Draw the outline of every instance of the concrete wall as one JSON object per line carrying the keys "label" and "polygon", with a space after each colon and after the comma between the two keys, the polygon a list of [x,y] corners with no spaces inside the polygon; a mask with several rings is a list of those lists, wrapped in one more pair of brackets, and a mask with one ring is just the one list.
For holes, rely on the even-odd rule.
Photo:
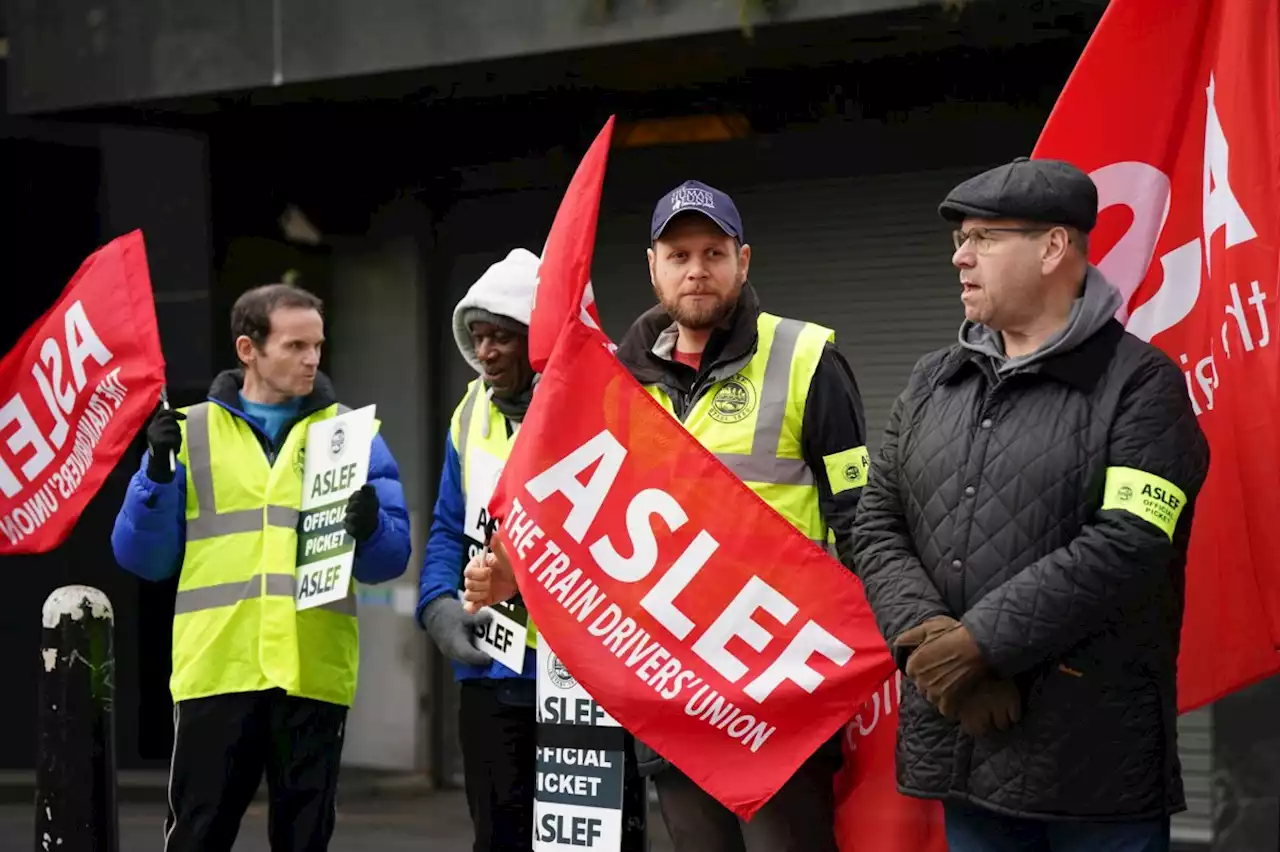
{"label": "concrete wall", "polygon": [[359,598],[361,653],[358,694],[347,725],[343,764],[372,769],[425,770],[427,725],[423,717],[427,639],[413,620],[422,551],[431,514],[425,486],[428,441],[436,440],[426,415],[424,389],[429,379],[423,332],[430,319],[426,310],[424,261],[419,232],[425,212],[407,205],[376,222],[370,237],[336,243],[332,255],[330,302],[327,307],[330,370],[341,400],[353,408],[376,403],[382,434],[396,458],[411,515],[414,552],[403,576],[384,585],[360,587]]}
{"label": "concrete wall", "polygon": [[471,0],[426,3],[421,0],[279,0],[245,3],[210,3],[200,0],[16,0],[9,5],[10,65],[9,110],[20,113],[113,104],[483,61],[740,30],[744,6],[756,24],[805,22],[898,8],[936,5],[938,0],[789,0],[783,3],[748,0]]}

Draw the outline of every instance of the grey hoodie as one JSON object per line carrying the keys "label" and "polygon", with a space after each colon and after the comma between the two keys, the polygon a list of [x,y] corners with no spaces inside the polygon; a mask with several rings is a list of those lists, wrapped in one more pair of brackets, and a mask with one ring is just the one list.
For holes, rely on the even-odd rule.
{"label": "grey hoodie", "polygon": [[966,348],[987,355],[992,359],[998,374],[1006,375],[1052,356],[1072,350],[1096,333],[1111,319],[1122,304],[1123,298],[1095,266],[1090,265],[1086,274],[1083,293],[1075,300],[1065,326],[1049,338],[1033,352],[1026,355],[1010,358],[1004,353],[1003,339],[1000,333],[983,325],[966,320],[960,328],[959,343]]}

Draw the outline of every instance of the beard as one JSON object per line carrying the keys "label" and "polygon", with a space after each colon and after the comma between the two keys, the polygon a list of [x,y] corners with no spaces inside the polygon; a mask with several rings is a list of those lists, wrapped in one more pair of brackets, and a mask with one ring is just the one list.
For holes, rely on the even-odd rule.
{"label": "beard", "polygon": [[731,316],[737,305],[738,298],[736,293],[732,298],[726,298],[713,294],[702,294],[704,298],[695,302],[683,300],[678,296],[673,300],[668,301],[659,293],[659,300],[670,317],[680,326],[693,330],[702,331],[720,326]]}

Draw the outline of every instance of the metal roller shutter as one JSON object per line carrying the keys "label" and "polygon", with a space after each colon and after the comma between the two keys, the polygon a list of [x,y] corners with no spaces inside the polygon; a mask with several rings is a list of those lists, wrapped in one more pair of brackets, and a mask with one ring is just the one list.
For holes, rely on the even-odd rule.
{"label": "metal roller shutter", "polygon": [[1188,809],[1184,812],[1174,816],[1172,822],[1172,838],[1184,843],[1209,845],[1213,838],[1213,816],[1211,796],[1212,774],[1212,739],[1213,725],[1212,706],[1181,715],[1178,722],[1178,742]]}
{"label": "metal roller shutter", "polygon": [[[875,449],[895,398],[901,392],[914,364],[925,353],[953,342],[962,318],[956,272],[949,263],[951,252],[948,231],[935,209],[947,190],[979,168],[730,187],[753,251],[750,279],[767,311],[826,324],[835,329],[837,344],[852,365],[865,404],[869,442]],[[601,221],[593,270],[602,318],[611,334],[619,335],[634,316],[654,303],[643,250],[654,198],[644,207],[622,209]]]}
{"label": "metal roller shutter", "polygon": [[865,405],[869,445],[877,449],[893,403],[905,386],[912,368],[923,354],[954,342],[962,316],[957,273],[950,264],[951,248],[948,228],[935,212],[938,203],[953,185],[977,170],[967,169],[862,177],[750,188],[736,196],[753,246],[752,280],[769,310],[828,325],[835,330],[837,344],[854,370]]}

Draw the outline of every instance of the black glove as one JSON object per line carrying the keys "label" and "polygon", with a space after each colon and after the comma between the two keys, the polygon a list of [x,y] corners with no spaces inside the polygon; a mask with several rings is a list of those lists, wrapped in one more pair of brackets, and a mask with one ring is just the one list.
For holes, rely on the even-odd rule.
{"label": "black glove", "polygon": [[379,520],[380,501],[372,484],[367,483],[349,497],[344,522],[344,530],[358,543],[363,542],[372,537],[378,528]]}
{"label": "black glove", "polygon": [[972,737],[984,736],[992,727],[1000,731],[1006,731],[1022,719],[1022,701],[1020,691],[1013,680],[986,678],[979,682],[959,704],[957,713],[963,730]]}
{"label": "black glove", "polygon": [[175,472],[170,469],[170,453],[177,454],[182,446],[182,437],[179,421],[187,419],[185,415],[175,409],[161,408],[153,417],[146,429],[146,438],[150,453],[146,474],[151,481],[160,484],[172,482]]}

